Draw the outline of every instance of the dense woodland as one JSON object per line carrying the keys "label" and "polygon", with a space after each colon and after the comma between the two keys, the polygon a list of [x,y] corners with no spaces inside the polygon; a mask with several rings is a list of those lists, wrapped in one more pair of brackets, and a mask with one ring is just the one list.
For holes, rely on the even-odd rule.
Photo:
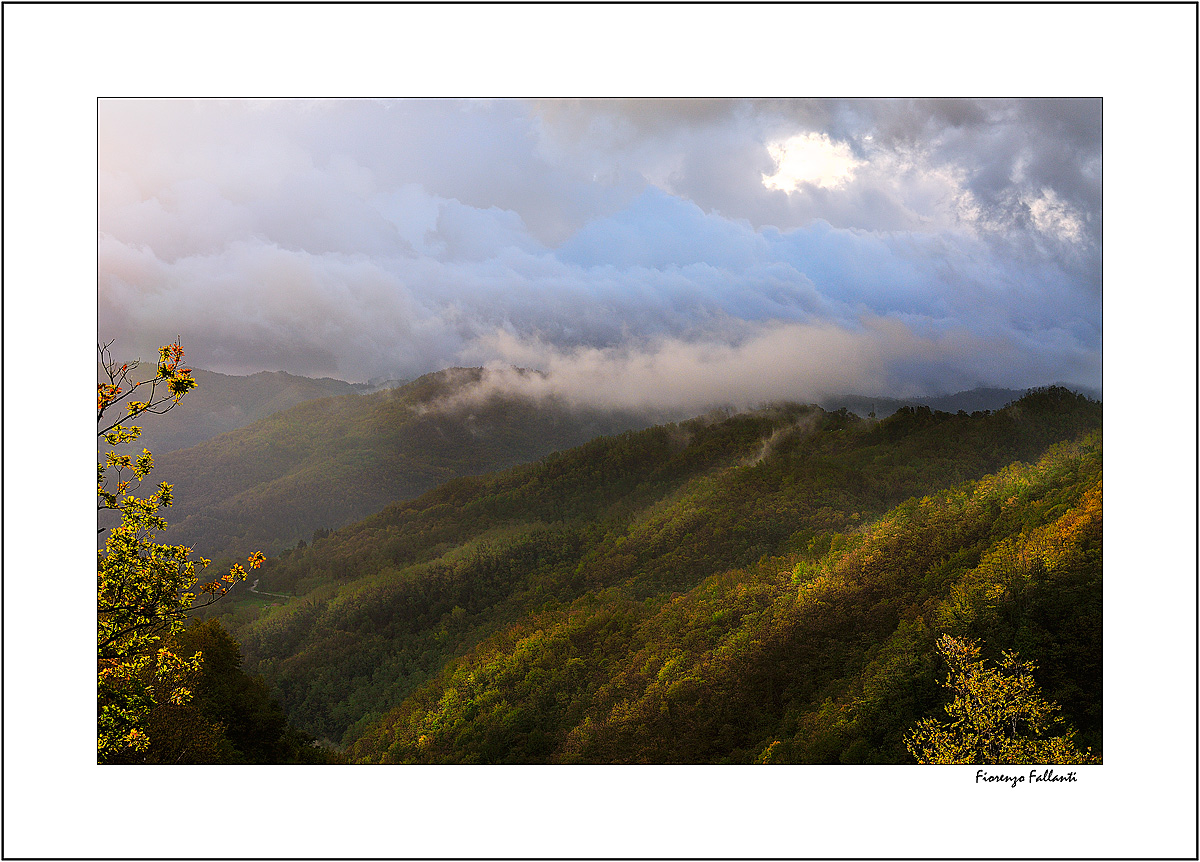
{"label": "dense woodland", "polygon": [[[911,406],[881,420],[786,403],[743,413],[724,412],[596,439],[503,472],[483,472],[467,448],[462,413],[396,425],[389,447],[425,433],[451,442],[462,475],[338,530],[311,530],[265,561],[254,593],[243,583],[216,608],[236,654],[223,647],[229,674],[266,683],[237,682],[237,704],[217,717],[224,695],[209,697],[205,720],[225,728],[227,751],[257,750],[267,760],[331,759],[352,762],[686,762],[913,763],[904,735],[922,718],[945,715],[947,668],[936,647],[942,634],[972,640],[990,662],[1018,652],[1080,748],[1101,752],[1101,544],[1102,456],[1100,404],[1063,388],[1034,390],[1001,410],[949,413]],[[253,741],[231,736],[239,710],[267,709],[272,696],[290,723]],[[290,474],[262,517],[288,518],[306,486]],[[518,406],[497,404],[489,428],[509,427],[514,441],[530,431]],[[330,438],[355,426],[327,399],[298,407],[331,417]],[[311,475],[306,482],[339,484],[380,469],[368,458],[354,471]],[[210,454],[260,439],[235,434],[213,440]],[[263,443],[246,460],[290,457]],[[186,635],[224,641],[208,621]]]}

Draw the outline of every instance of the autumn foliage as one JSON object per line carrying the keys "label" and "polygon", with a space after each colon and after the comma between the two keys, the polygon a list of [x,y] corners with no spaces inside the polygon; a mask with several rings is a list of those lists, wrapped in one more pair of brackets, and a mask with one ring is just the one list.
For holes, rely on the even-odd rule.
{"label": "autumn foliage", "polygon": [[949,721],[928,717],[919,721],[905,737],[906,747],[921,764],[1083,764],[1096,761],[1090,752],[1080,752],[1074,741],[1075,732],[1064,723],[1059,705],[1045,699],[1032,675],[1037,666],[1030,662],[1022,662],[1014,652],[1004,652],[996,668],[981,659],[978,644],[944,634],[938,641],[938,650],[951,668],[945,685],[954,695],[945,708]]}
{"label": "autumn foliage", "polygon": [[249,670],[263,674],[297,726],[347,747],[347,759],[364,762],[593,763],[913,763],[903,736],[921,718],[942,714],[944,670],[935,645],[941,633],[977,641],[990,662],[1009,649],[1038,665],[1035,676],[1046,698],[1060,704],[1084,746],[1102,749],[1101,590],[1102,464],[1099,405],[1062,390],[1034,392],[1004,411],[969,415],[908,410],[880,422],[793,405],[697,420],[609,437],[512,471],[458,480],[270,559],[262,572],[269,591],[297,596],[274,607],[241,605],[223,619],[242,644]]}
{"label": "autumn foliage", "polygon": [[[150,744],[145,718],[157,704],[185,705],[192,695],[189,683],[201,670],[203,654],[178,655],[164,641],[182,630],[189,612],[216,601],[247,575],[240,564],[218,579],[197,585],[200,573],[211,561],[193,556],[191,548],[160,543],[156,537],[168,527],[159,511],[172,505],[172,487],[164,482],[146,496],[137,496],[154,463],[148,449],[136,455],[117,453],[116,447],[136,442],[141,429],[128,423],[146,413],[165,413],[196,386],[190,369],[180,366],[185,352],[177,342],[161,348],[155,374],[136,379],[140,363],[113,362],[109,343],[99,346],[101,367],[106,378],[97,385],[97,436],[110,447],[97,469],[98,512],[115,512],[120,523],[108,528],[104,548],[98,551],[97,621],[98,759],[103,762],[124,751],[145,751]],[[247,562],[256,569],[265,558],[257,552]]]}

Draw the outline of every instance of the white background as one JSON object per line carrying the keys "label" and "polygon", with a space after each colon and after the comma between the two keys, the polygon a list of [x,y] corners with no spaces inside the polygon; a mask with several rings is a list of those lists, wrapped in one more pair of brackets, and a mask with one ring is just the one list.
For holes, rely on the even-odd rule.
{"label": "white background", "polygon": [[[226,6],[4,6],[4,854],[9,857],[848,857],[1192,857],[1196,849],[1196,90],[1196,7],[1187,5],[817,6]],[[742,767],[226,767],[100,768],[94,765],[93,597],[90,588],[93,440],[90,418],[95,331],[95,101],[98,96],[590,96],[1102,96],[1104,100],[1106,541],[1105,592],[1105,766],[1084,769],[1073,785],[976,785],[972,768]]]}

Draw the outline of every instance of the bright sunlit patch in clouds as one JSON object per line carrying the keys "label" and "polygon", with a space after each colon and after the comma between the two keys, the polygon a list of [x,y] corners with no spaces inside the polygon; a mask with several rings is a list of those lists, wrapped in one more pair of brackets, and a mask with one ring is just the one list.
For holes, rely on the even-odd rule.
{"label": "bright sunlit patch in clouds", "polygon": [[1044,233],[1048,233],[1073,242],[1081,242],[1083,238],[1083,225],[1078,215],[1064,202],[1060,199],[1053,189],[1043,189],[1038,197],[1028,203],[1032,219],[1036,227]]}
{"label": "bright sunlit patch in clouds", "polygon": [[846,143],[833,141],[827,135],[819,133],[809,133],[795,136],[785,141],[768,145],[768,150],[776,164],[776,172],[772,175],[763,175],[763,183],[766,187],[791,192],[804,183],[824,188],[835,188],[848,182],[863,162],[855,158]]}

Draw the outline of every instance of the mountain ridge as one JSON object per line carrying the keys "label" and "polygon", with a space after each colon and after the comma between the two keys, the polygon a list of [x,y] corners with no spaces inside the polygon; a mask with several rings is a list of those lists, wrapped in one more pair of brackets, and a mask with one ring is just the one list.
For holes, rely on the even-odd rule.
{"label": "mountain ridge", "polygon": [[391,502],[412,497],[457,476],[486,472],[526,462],[605,434],[650,424],[651,419],[631,412],[576,409],[546,398],[538,401],[498,393],[457,403],[452,400],[485,378],[484,369],[448,369],[423,376],[400,387],[363,394],[353,393],[311,399],[189,448],[156,457],[156,472],[175,486],[176,501],[169,516],[171,541],[203,548],[209,557],[242,556],[258,548],[274,553],[312,536],[317,530],[339,527],[371,514]]}
{"label": "mountain ridge", "polygon": [[[191,372],[198,385],[165,414],[141,414],[137,423],[142,429],[138,444],[158,456],[195,446],[221,434],[240,429],[272,414],[318,398],[376,391],[365,384],[354,384],[332,378],[311,378],[280,371],[262,371],[247,375],[229,375],[197,368]],[[106,379],[102,368],[98,367],[98,380]],[[146,377],[153,373],[153,364],[141,363],[149,368]]]}
{"label": "mountain ridge", "polygon": [[[578,407],[550,395],[535,399],[488,388],[489,371],[482,368],[450,368],[428,374],[394,388],[365,391],[366,385],[297,377],[283,372],[261,372],[241,378],[198,371],[201,386],[164,417],[151,417],[141,442],[156,455],[157,474],[176,487],[176,503],[168,517],[171,541],[200,548],[211,558],[240,557],[260,548],[274,554],[323,530],[335,529],[367,516],[394,501],[411,498],[457,476],[484,473],[533,460],[602,435],[642,428],[671,417],[646,412]],[[969,390],[931,402],[956,408],[997,409],[1021,394],[1011,390]],[[195,422],[201,430],[179,434],[208,434],[216,423],[237,424],[253,413],[266,415],[185,448],[173,448],[160,429]],[[861,416],[873,411],[882,418],[907,405],[898,399],[835,399],[824,406],[847,406]],[[217,411],[222,392],[234,392],[232,403]],[[534,370],[516,370],[520,374],[541,374]]]}

